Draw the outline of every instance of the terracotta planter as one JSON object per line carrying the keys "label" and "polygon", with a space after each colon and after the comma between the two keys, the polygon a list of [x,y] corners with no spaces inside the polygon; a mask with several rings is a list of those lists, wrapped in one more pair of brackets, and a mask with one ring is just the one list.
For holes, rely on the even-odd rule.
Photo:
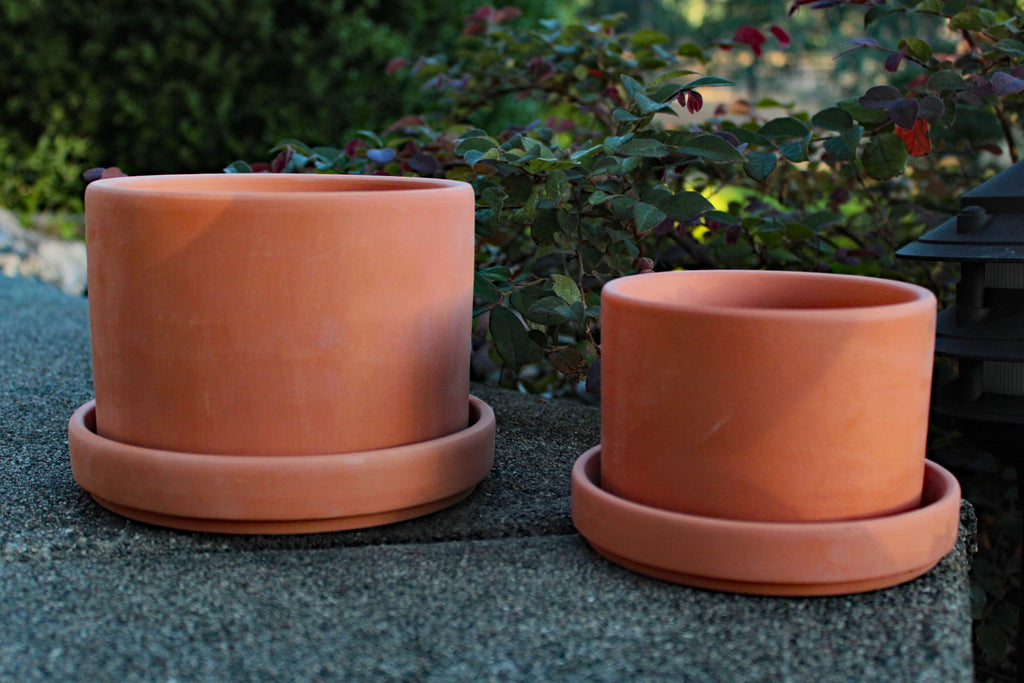
{"label": "terracotta planter", "polygon": [[[85,194],[95,394],[94,435],[110,444],[109,453],[134,448],[142,460],[154,453],[275,457],[287,468],[287,456],[358,454],[444,440],[471,430],[468,385],[473,268],[474,200],[470,186],[452,181],[385,177],[294,174],[121,177],[92,183]],[[80,467],[74,472],[85,489],[95,485],[96,476]],[[491,456],[486,447],[470,463],[477,474]],[[103,500],[116,504],[136,497],[104,491]],[[189,509],[164,510],[159,513],[190,518]],[[487,422],[490,411],[483,405],[475,419]],[[114,462],[102,457],[90,461],[93,468]]]}
{"label": "terracotta planter", "polygon": [[[880,279],[822,274],[756,271],[693,271],[642,275],[618,279],[605,287],[602,297],[602,444],[599,455],[599,485],[604,495],[652,510],[680,513],[679,524],[690,527],[696,520],[783,523],[790,528],[912,514],[921,509],[936,310],[935,296],[921,287]],[[803,561],[791,555],[788,563]]]}

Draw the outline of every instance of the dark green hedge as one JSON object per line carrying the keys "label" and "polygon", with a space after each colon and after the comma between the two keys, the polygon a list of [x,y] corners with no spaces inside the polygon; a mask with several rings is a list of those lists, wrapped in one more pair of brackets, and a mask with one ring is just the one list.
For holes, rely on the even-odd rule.
{"label": "dark green hedge", "polygon": [[[346,131],[359,127],[376,128],[417,107],[418,92],[404,91],[399,81],[384,76],[385,64],[394,56],[413,57],[441,50],[461,33],[462,19],[481,3],[471,0],[449,0],[441,4],[407,0],[145,0],[4,0],[0,7],[0,136],[29,150],[46,130],[90,140],[90,165],[119,166],[131,174],[216,171],[235,158],[260,158],[281,138],[297,138],[317,144],[338,144]],[[556,8],[553,0],[527,0],[515,3],[529,16],[543,16]]]}

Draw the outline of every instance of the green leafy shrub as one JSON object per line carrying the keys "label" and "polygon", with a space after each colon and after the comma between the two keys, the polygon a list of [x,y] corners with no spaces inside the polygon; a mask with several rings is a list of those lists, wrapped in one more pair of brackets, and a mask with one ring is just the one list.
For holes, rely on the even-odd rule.
{"label": "green leafy shrub", "polygon": [[82,178],[90,148],[86,139],[56,132],[60,129],[59,109],[56,117],[49,123],[32,148],[26,150],[25,146],[15,144],[9,139],[0,137],[0,206],[13,211],[24,218],[45,211],[81,212],[83,208],[81,196]]}
{"label": "green leafy shrub", "polygon": [[[698,73],[712,51],[784,49],[791,41],[780,27],[741,26],[730,39],[669,48],[665,35],[649,30],[618,34],[616,19],[566,24],[548,20],[528,29],[490,9],[468,20],[466,34],[452,53],[403,62],[444,116],[405,116],[379,134],[364,131],[341,147],[309,147],[292,139],[282,142],[277,159],[254,170],[413,174],[451,177],[471,181],[477,192],[477,314],[505,384],[562,394],[588,375],[594,383],[600,352],[600,287],[611,277],[652,270],[717,267],[792,268],[916,279],[941,288],[945,273],[895,261],[892,252],[954,209],[955,197],[981,180],[985,156],[1003,150],[967,131],[945,136],[965,113],[1004,123],[1006,153],[1016,160],[1024,77],[1018,15],[965,2],[876,4],[837,1],[815,5],[864,5],[868,27],[909,12],[924,15],[951,29],[945,36],[956,52],[940,52],[918,37],[887,46],[868,36],[844,47],[879,54],[879,79],[891,81],[811,115],[786,102],[762,101],[738,119],[724,110],[695,124],[707,88],[730,86],[724,79]],[[545,118],[489,132],[479,126],[517,99],[542,106]],[[250,170],[239,162],[228,170]]]}
{"label": "green leafy shrub", "polygon": [[[89,140],[90,166],[116,165],[133,174],[208,171],[217,168],[225,158],[256,157],[286,135],[315,139],[335,139],[351,128],[365,127],[398,115],[419,96],[382,75],[387,60],[396,53],[437,49],[458,38],[459,19],[476,5],[472,0],[438,3],[335,0],[255,0],[240,3],[229,0],[131,2],[127,0],[96,0],[86,3],[63,0],[6,0],[0,4],[0,60],[5,66],[0,85],[0,137],[24,156],[47,130],[54,109],[66,113],[54,134]],[[525,0],[521,4],[528,12],[548,10],[549,0]]]}

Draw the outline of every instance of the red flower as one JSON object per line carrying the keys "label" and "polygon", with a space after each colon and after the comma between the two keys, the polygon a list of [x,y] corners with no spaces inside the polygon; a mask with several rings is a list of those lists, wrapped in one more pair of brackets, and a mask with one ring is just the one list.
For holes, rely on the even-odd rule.
{"label": "red flower", "polygon": [[522,11],[518,8],[513,6],[505,6],[494,13],[492,20],[495,23],[501,23],[505,21],[519,17],[522,15]]}
{"label": "red flower", "polygon": [[918,117],[914,123],[913,128],[909,129],[903,128],[899,126],[895,126],[895,134],[904,141],[911,156],[920,157],[928,154],[932,149],[932,145],[929,135],[930,124],[926,119]]}
{"label": "red flower", "polygon": [[737,29],[733,37],[733,42],[743,43],[749,45],[757,57],[761,56],[763,51],[762,46],[766,41],[765,36],[756,28],[748,25],[744,25]]}
{"label": "red flower", "polygon": [[692,114],[700,111],[703,105],[703,100],[701,95],[696,90],[692,90],[687,93],[686,106],[687,110]]}
{"label": "red flower", "polygon": [[775,37],[783,48],[788,47],[792,42],[788,33],[780,27],[776,25],[772,25],[769,30]]}
{"label": "red flower", "polygon": [[409,64],[408,59],[397,57],[390,60],[387,64],[385,70],[386,75],[391,75]]}

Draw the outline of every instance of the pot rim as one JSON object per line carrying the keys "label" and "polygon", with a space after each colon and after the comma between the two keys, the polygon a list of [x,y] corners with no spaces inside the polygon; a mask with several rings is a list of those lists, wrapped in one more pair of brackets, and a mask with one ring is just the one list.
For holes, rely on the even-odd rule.
{"label": "pot rim", "polygon": [[446,179],[399,176],[380,176],[344,174],[291,173],[204,173],[126,176],[96,180],[87,186],[86,194],[111,194],[144,197],[148,199],[233,200],[271,197],[276,201],[286,200],[308,202],[317,199],[345,197],[355,197],[362,200],[392,198],[394,192],[417,195],[442,192],[462,192],[472,188],[466,182]]}
{"label": "pot rim", "polygon": [[[775,319],[815,319],[880,318],[899,317],[937,308],[937,300],[931,291],[915,284],[877,277],[830,273],[729,269],[708,269],[638,274],[617,278],[607,283],[602,290],[603,305],[612,299],[620,308],[680,315],[692,315],[728,318]],[[795,284],[814,288],[820,294],[829,287],[857,285],[873,288],[883,300],[878,303],[846,305],[793,306],[755,305],[692,302],[654,298],[637,291],[664,286],[675,281],[698,280],[724,280],[747,280],[752,288],[769,281],[781,282],[788,280]]]}

